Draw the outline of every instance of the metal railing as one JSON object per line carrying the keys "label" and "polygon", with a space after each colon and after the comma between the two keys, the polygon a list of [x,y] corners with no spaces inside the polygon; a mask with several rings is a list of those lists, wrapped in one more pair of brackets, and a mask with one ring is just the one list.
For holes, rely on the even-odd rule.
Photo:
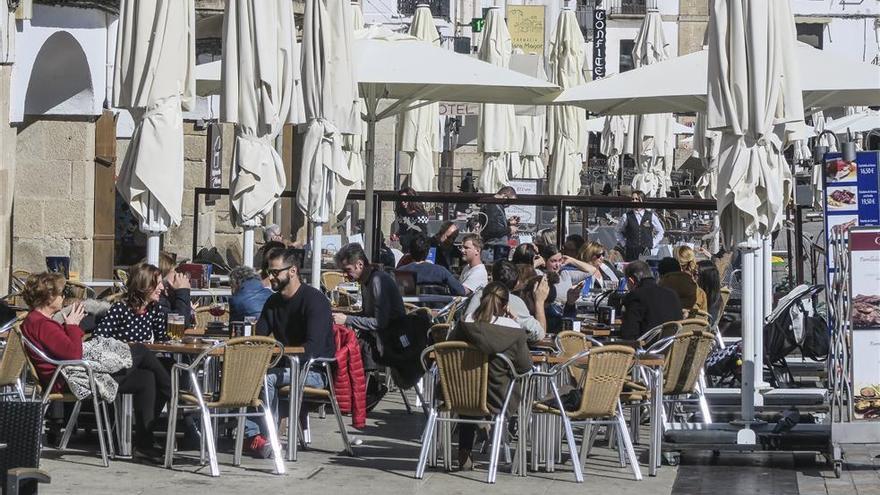
{"label": "metal railing", "polygon": [[658,0],[587,0],[585,3],[578,6],[578,11],[584,11],[588,22],[582,24],[582,26],[591,26],[592,21],[589,21],[593,9],[598,8],[602,8],[606,10],[609,16],[620,15],[625,15],[629,16],[638,15],[645,15],[648,11],[658,9]]}

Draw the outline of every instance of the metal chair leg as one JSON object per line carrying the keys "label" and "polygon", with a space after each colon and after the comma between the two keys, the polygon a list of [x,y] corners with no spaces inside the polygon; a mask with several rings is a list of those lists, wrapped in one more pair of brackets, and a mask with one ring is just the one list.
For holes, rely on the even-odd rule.
{"label": "metal chair leg", "polygon": [[65,427],[65,429],[58,447],[59,450],[65,450],[72,434],[76,426],[78,417],[82,406],[82,402],[78,400],[75,403],[68,422]]}
{"label": "metal chair leg", "polygon": [[208,461],[210,465],[210,472],[211,476],[216,477],[220,476],[217,456],[213,424],[211,416],[206,406],[202,403],[200,403],[200,410],[202,418],[203,433],[202,437],[206,448]]}
{"label": "metal chair leg", "polygon": [[625,429],[620,428],[620,426],[615,423],[612,427],[615,431],[615,440],[619,463],[620,467],[626,467],[625,451],[624,453],[625,448],[622,436],[623,437],[626,433]]}
{"label": "metal chair leg", "polygon": [[[244,438],[244,427],[245,419],[243,415],[236,418],[236,429],[233,463],[234,466],[240,466],[243,448]],[[239,414],[245,414],[247,410],[246,408],[239,408],[238,410]]]}
{"label": "metal chair leg", "polygon": [[551,387],[557,403],[566,437],[569,448],[576,480],[579,484],[583,482],[583,474],[580,461],[578,457],[577,448],[571,424],[565,412],[564,406],[555,383],[551,382]]}
{"label": "metal chair leg", "polygon": [[[166,437],[164,467],[170,469],[173,465],[173,456],[175,441],[175,437],[177,418],[178,400],[176,388],[172,386],[172,397],[169,403],[168,414],[168,423]],[[200,436],[204,439],[204,434]]]}
{"label": "metal chair leg", "polygon": [[111,459],[115,460],[115,451],[116,453],[113,437],[112,426],[114,423],[110,418],[107,408],[107,402],[102,400],[101,403],[101,409],[103,414],[104,432],[106,437],[109,455]]}
{"label": "metal chair leg", "polygon": [[285,474],[285,467],[281,452],[281,447],[276,425],[274,419],[271,406],[268,400],[268,393],[266,389],[264,376],[264,400],[263,405],[264,419],[268,432],[270,444],[272,448],[274,467],[274,474]]}
{"label": "metal chair leg", "polygon": [[412,414],[412,409],[404,389],[400,388],[399,391],[404,403],[407,413],[408,414]]}
{"label": "metal chair leg", "polygon": [[436,410],[432,408],[430,411],[425,429],[422,436],[422,444],[416,470],[415,477],[417,479],[422,479],[424,474],[426,464],[428,455],[428,451],[431,447],[431,440],[436,423],[437,414]]}
{"label": "metal chair leg", "polygon": [[624,419],[622,407],[618,403],[617,422],[618,426],[621,430],[619,436],[622,440],[634,475],[636,480],[642,480],[642,476],[634,448],[626,431],[626,424]]}
{"label": "metal chair leg", "polygon": [[345,450],[349,456],[354,456],[353,448],[352,448],[344,422],[344,420],[337,401],[334,393],[331,397],[331,404],[339,427]]}
{"label": "metal chair leg", "polygon": [[105,425],[103,419],[103,415],[101,410],[100,401],[96,394],[96,387],[93,387],[92,397],[95,414],[96,427],[99,439],[99,444],[101,451],[101,456],[104,467],[109,467],[109,459],[104,430]]}
{"label": "metal chair leg", "polygon": [[493,426],[490,456],[490,464],[487,479],[487,483],[494,484],[496,480],[498,462],[500,451],[501,437],[503,426],[503,416],[500,414],[495,417]]}

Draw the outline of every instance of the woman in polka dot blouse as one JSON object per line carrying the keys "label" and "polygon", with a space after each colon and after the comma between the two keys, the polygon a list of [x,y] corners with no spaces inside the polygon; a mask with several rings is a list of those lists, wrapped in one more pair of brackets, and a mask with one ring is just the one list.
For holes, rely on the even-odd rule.
{"label": "woman in polka dot blouse", "polygon": [[109,337],[126,342],[157,342],[169,340],[166,329],[167,323],[167,315],[160,310],[158,302],[163,290],[161,271],[156,267],[146,263],[139,263],[130,269],[125,299],[114,304],[99,324],[93,335]]}

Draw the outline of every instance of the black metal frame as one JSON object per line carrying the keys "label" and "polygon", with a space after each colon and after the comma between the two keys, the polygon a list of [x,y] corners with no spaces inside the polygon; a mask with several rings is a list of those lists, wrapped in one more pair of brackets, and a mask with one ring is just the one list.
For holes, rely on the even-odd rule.
{"label": "black metal frame", "polygon": [[[516,199],[496,198],[493,194],[450,192],[420,192],[414,195],[401,196],[397,191],[378,190],[373,193],[374,211],[379,212],[382,202],[394,202],[402,200],[431,203],[501,204],[510,205],[514,204],[557,207],[557,238],[562,239],[564,234],[566,209],[598,207],[613,208],[631,208],[635,203],[625,196],[574,196],[552,195],[523,195]],[[657,198],[647,198],[638,206],[654,209],[682,209],[702,211],[716,211],[717,201],[706,199]],[[229,195],[229,188],[202,188],[195,188],[193,234],[193,259],[197,253],[199,204],[200,196],[208,194],[215,195]],[[351,190],[348,195],[348,200],[365,200],[365,190]],[[371,227],[373,232],[378,232],[380,216],[375,214]],[[296,198],[296,191],[286,190],[280,196],[284,198]]]}

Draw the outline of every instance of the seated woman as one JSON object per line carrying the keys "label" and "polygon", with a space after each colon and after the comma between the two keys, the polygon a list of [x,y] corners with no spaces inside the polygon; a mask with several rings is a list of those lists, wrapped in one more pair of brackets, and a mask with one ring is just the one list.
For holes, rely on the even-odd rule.
{"label": "seated woman", "polygon": [[183,316],[186,328],[194,326],[194,321],[191,300],[191,286],[188,274],[176,271],[176,256],[164,251],[159,254],[159,268],[162,274],[163,289],[158,302],[160,310],[166,314],[173,313]]}
{"label": "seated woman", "polygon": [[[544,312],[546,333],[550,334],[560,332],[563,327],[563,318],[575,318],[577,314],[576,304],[583,284],[579,283],[569,288],[565,296],[564,304],[555,303],[555,288],[551,286],[549,290],[550,294],[545,300]],[[535,296],[537,287],[549,277],[541,275],[536,275],[524,279],[523,284],[513,293],[523,300],[530,314],[536,314],[538,303]]]}
{"label": "seated woman", "polygon": [[245,317],[259,318],[266,300],[273,294],[272,290],[263,286],[260,276],[250,267],[243,266],[233,269],[230,273],[229,278],[232,295],[229,300],[230,320],[235,322],[244,321]]}
{"label": "seated woman", "polygon": [[593,241],[584,245],[579,253],[579,257],[580,261],[587,263],[597,269],[593,276],[593,280],[594,286],[601,289],[605,288],[606,283],[616,285],[622,277],[622,274],[618,272],[614,265],[609,262],[606,258],[607,252],[604,246],[597,242]]}
{"label": "seated woman", "polygon": [[657,285],[673,290],[678,296],[681,303],[681,309],[688,312],[695,310],[707,311],[707,307],[706,294],[698,286],[690,274],[681,271],[681,267],[678,261],[673,258],[666,257],[660,260],[658,270],[660,277]]}
{"label": "seated woman", "polygon": [[710,323],[716,324],[721,320],[722,305],[720,275],[715,262],[710,260],[702,260],[697,263],[698,273],[697,281],[700,288],[705,292],[708,306],[708,312],[710,316]]}
{"label": "seated woman", "polygon": [[[496,411],[502,407],[510,381],[510,377],[507,365],[494,354],[503,354],[512,362],[517,373],[528,372],[532,366],[525,332],[519,331],[519,325],[509,317],[508,303],[509,295],[508,289],[500,282],[491,282],[483,289],[479,307],[469,320],[461,322],[452,332],[449,339],[468,342],[489,356],[488,388],[487,397],[490,409]],[[459,425],[459,442],[458,465],[460,470],[471,470],[473,465],[471,455],[477,425],[464,423]],[[508,412],[516,410],[518,398],[514,392],[507,409]]]}
{"label": "seated woman", "polygon": [[511,257],[511,262],[517,265],[528,265],[533,267],[539,274],[544,267],[545,263],[544,258],[540,255],[536,246],[530,243],[524,243],[519,245],[515,248]]}
{"label": "seated woman", "polygon": [[562,304],[566,302],[568,291],[573,287],[585,280],[587,276],[597,277],[598,269],[592,265],[583,262],[575,258],[565,256],[554,246],[546,246],[541,250],[541,254],[545,262],[545,272],[548,276],[549,282],[555,286],[556,302]]}
{"label": "seated woman", "polygon": [[145,263],[140,263],[131,267],[127,284],[125,298],[113,304],[107,314],[100,322],[93,335],[113,338],[125,342],[156,342],[169,340],[167,333],[167,314],[160,309],[159,302],[164,288],[160,270],[155,266]]}
{"label": "seated woman", "polygon": [[[59,360],[78,360],[83,358],[84,346],[83,340],[84,334],[79,324],[85,314],[82,305],[77,302],[61,324],[53,320],[52,316],[62,308],[65,277],[56,273],[41,273],[29,276],[23,294],[30,310],[22,326],[22,333],[32,344],[52,359]],[[140,455],[155,459],[161,458],[164,451],[155,445],[153,435],[155,422],[170,397],[170,377],[154,355],[142,345],[135,345],[130,347],[132,366],[110,375],[119,385],[117,393],[133,395],[136,428],[135,449]],[[46,387],[55,372],[56,367],[34,355],[30,355],[40,381]],[[54,386],[55,393],[63,391],[64,379],[60,375]]]}

